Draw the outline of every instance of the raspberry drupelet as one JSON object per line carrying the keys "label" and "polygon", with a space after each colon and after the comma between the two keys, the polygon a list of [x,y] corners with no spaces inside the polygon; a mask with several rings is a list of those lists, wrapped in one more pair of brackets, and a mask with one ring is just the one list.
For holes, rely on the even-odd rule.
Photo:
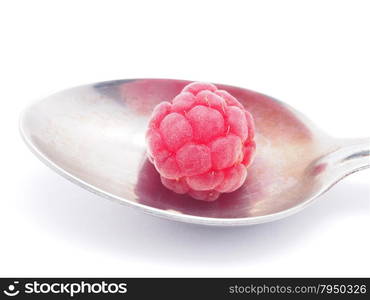
{"label": "raspberry drupelet", "polygon": [[256,147],[254,140],[254,124],[252,116],[234,97],[224,90],[220,90],[214,85],[209,83],[193,82],[184,87],[182,91],[171,102],[162,102],[155,107],[150,120],[146,136],[148,147],[148,157],[160,174],[163,185],[176,193],[183,194],[188,194],[195,199],[207,201],[215,201],[221,193],[233,192],[243,184],[247,176],[247,167],[251,164]]}

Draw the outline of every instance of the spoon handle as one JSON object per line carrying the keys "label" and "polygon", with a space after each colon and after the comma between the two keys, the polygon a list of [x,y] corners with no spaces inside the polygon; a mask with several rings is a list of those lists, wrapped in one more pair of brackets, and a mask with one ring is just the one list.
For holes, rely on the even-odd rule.
{"label": "spoon handle", "polygon": [[327,166],[331,174],[332,180],[336,181],[357,171],[370,167],[370,138],[366,138],[364,139],[358,139],[344,140],[340,147],[335,151],[325,156],[321,161],[323,163]]}
{"label": "spoon handle", "polygon": [[359,139],[350,141],[348,145],[343,146],[339,154],[342,155],[341,159],[341,163],[346,170],[346,175],[350,174],[357,171],[370,167],[370,138],[366,138],[364,139]]}

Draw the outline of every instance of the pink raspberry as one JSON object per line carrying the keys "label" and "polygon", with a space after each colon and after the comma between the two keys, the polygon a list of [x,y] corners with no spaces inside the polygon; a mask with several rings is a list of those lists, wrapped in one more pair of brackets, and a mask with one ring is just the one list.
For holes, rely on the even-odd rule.
{"label": "pink raspberry", "polygon": [[148,156],[160,174],[163,185],[176,193],[189,195],[198,200],[213,201],[217,199],[221,193],[227,193],[232,192],[239,188],[245,181],[247,174],[246,168],[251,164],[256,146],[254,140],[254,123],[251,115],[234,97],[224,90],[218,90],[214,84],[195,82],[184,87],[181,93],[176,96],[171,103],[163,102],[157,105],[152,114],[147,132]]}

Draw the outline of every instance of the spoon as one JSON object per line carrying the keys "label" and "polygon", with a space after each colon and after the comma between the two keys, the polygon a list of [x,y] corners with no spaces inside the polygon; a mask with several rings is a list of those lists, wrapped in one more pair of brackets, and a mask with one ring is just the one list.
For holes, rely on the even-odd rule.
{"label": "spoon", "polygon": [[52,95],[26,109],[20,120],[20,131],[27,145],[44,163],[69,180],[90,191],[111,200],[140,209],[144,212],[173,220],[208,225],[228,226],[257,224],[276,220],[290,215],[301,210],[347,175],[370,166],[370,139],[334,139],[318,129],[300,113],[282,102],[262,94],[242,88],[217,84],[219,88],[227,91],[236,97],[255,116],[257,152],[254,163],[248,168],[248,177],[244,185],[234,193],[224,194],[215,202],[207,203],[193,199],[186,195],[178,195],[166,189],[160,182],[159,176],[152,164],[146,159],[145,132],[149,116],[155,105],[162,101],[170,101],[190,81],[161,79],[137,79],[112,81],[72,88]]}

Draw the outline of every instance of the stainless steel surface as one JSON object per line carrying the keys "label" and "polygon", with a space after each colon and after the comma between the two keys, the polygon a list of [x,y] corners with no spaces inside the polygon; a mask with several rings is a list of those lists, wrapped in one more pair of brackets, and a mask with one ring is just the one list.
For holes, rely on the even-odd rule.
{"label": "stainless steel surface", "polygon": [[97,194],[120,203],[141,209],[145,212],[158,216],[174,220],[200,224],[225,226],[232,225],[248,225],[272,221],[289,215],[302,209],[342,178],[356,171],[370,166],[370,140],[336,140],[321,132],[302,115],[285,104],[265,95],[241,88],[217,84],[218,88],[223,88],[238,98],[254,116],[256,125],[257,156],[250,169],[246,183],[238,190],[232,193],[223,195],[214,203],[207,203],[195,200],[185,195],[177,195],[162,186],[157,173],[145,155],[145,140],[144,136],[148,118],[154,106],[161,101],[170,101],[188,81],[157,79],[137,79],[106,82],[69,89],[50,96],[28,108],[21,117],[20,124],[21,133],[28,146],[41,160],[57,172],[73,182]]}

